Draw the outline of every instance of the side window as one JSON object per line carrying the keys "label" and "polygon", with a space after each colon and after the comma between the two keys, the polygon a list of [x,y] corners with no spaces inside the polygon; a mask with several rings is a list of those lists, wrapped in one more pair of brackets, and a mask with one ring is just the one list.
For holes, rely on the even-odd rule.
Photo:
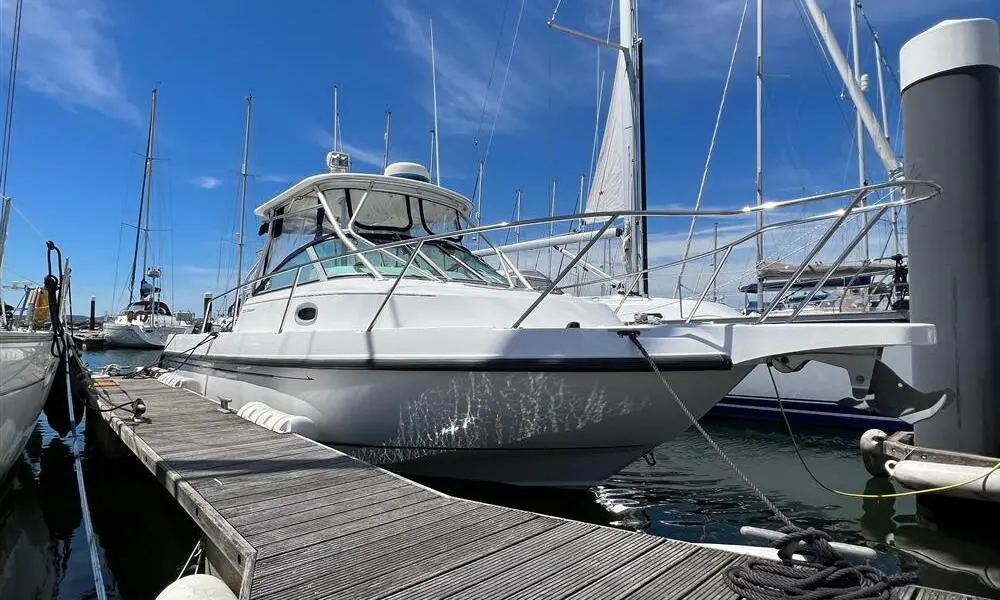
{"label": "side window", "polygon": [[[304,248],[299,252],[281,265],[277,270],[282,272],[267,279],[259,290],[262,292],[291,287],[295,279],[297,271],[293,268],[310,262],[313,260],[308,248]],[[298,285],[313,282],[318,280],[318,276],[315,269],[310,266],[301,270],[299,274]]]}

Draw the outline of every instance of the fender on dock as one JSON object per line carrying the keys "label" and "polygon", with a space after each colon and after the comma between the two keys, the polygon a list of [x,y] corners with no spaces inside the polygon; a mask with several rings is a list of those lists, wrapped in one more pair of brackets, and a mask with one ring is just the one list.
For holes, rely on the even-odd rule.
{"label": "fender on dock", "polygon": [[202,574],[196,574],[183,577],[173,582],[165,588],[156,596],[156,600],[236,600],[237,597],[222,580],[213,576]]}

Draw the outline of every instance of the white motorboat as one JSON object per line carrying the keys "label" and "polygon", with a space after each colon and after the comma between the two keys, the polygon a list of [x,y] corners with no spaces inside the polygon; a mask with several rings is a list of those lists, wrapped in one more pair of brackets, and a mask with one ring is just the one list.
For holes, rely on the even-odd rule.
{"label": "white motorboat", "polygon": [[[161,296],[162,267],[148,266],[151,203],[152,199],[153,154],[157,99],[157,90],[153,89],[152,96],[144,168],[136,227],[136,232],[128,290],[129,301],[125,308],[113,319],[106,321],[103,326],[106,336],[105,346],[112,347],[147,349],[163,348],[170,335],[192,331],[192,323],[178,319]],[[137,269],[141,281],[136,282]]]}
{"label": "white motorboat", "polygon": [[513,275],[498,272],[462,245],[463,235],[511,227],[507,224],[464,229],[474,205],[458,193],[430,183],[426,169],[412,163],[393,163],[384,174],[350,173],[346,154],[332,152],[328,157],[329,172],[305,179],[257,209],[267,241],[255,275],[240,287],[247,290],[230,329],[172,336],[161,357],[162,380],[226,402],[244,415],[252,413],[369,461],[407,474],[562,487],[591,487],[691,424],[631,339],[635,335],[695,419],[701,417],[754,367],[770,357],[781,357],[782,368],[794,369],[807,359],[843,366],[857,398],[868,394],[879,351],[886,346],[934,343],[934,326],[918,324],[726,324],[697,321],[649,327],[626,327],[608,306],[589,299],[551,293],[533,289],[504,255],[496,257]]}

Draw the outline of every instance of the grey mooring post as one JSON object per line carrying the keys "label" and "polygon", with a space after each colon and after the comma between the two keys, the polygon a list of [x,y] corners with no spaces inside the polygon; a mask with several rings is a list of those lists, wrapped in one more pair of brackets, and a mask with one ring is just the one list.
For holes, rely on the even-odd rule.
{"label": "grey mooring post", "polygon": [[907,208],[910,279],[911,321],[936,324],[937,345],[912,348],[914,384],[920,390],[953,389],[958,400],[933,417],[914,425],[917,445],[1000,457],[1000,316],[1000,273],[997,268],[1000,263],[1000,37],[997,22],[990,19],[946,20],[909,40],[900,51],[905,168],[907,178],[933,180],[944,188],[941,196]]}

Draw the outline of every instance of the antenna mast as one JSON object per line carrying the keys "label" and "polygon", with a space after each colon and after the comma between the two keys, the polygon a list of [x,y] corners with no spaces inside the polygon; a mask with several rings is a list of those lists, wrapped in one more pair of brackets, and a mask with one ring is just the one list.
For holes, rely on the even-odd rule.
{"label": "antenna mast", "polygon": [[433,20],[430,19],[430,42],[432,77],[433,124],[433,154],[432,159],[433,167],[432,172],[436,183],[439,187],[441,183],[440,163],[439,156],[439,137],[438,114],[437,89],[436,82],[436,56],[434,43]]}
{"label": "antenna mast", "polygon": [[252,107],[252,92],[245,97],[246,107],[244,137],[240,177],[240,200],[238,246],[238,255],[236,279],[236,285],[239,286],[242,282],[242,273],[245,243],[244,236],[246,201],[250,139],[250,134]]}
{"label": "antenna mast", "polygon": [[335,84],[333,90],[333,134],[331,151],[339,152],[342,151],[342,143],[340,127],[339,89],[339,86]]}
{"label": "antenna mast", "polygon": [[386,122],[384,136],[384,150],[382,171],[385,171],[389,163],[389,156],[391,132],[391,109],[386,109]]}

